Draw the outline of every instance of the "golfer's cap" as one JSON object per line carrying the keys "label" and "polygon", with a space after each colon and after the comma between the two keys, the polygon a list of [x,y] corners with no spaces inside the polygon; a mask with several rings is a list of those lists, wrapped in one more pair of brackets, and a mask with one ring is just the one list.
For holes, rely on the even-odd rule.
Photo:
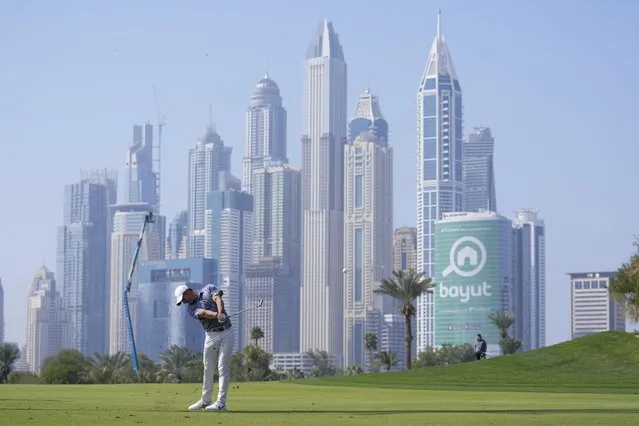
{"label": "golfer's cap", "polygon": [[174,294],[176,298],[176,303],[178,307],[182,302],[183,300],[183,293],[190,288],[186,285],[183,284],[178,286],[175,290]]}

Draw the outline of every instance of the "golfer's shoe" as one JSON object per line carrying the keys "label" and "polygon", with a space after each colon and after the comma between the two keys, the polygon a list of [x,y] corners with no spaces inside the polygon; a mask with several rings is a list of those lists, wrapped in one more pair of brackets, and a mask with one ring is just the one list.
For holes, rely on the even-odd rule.
{"label": "golfer's shoe", "polygon": [[226,407],[224,403],[217,402],[215,403],[206,407],[206,411],[226,411]]}
{"label": "golfer's shoe", "polygon": [[200,400],[188,407],[188,410],[191,411],[199,410],[204,409],[210,406],[211,406],[211,402],[206,403],[201,400]]}

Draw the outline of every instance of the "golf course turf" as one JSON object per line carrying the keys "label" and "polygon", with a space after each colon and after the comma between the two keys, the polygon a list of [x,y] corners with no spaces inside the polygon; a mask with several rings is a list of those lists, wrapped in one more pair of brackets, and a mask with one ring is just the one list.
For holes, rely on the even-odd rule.
{"label": "golf course turf", "polygon": [[312,379],[289,382],[239,383],[239,389],[230,388],[227,413],[189,412],[185,408],[199,398],[200,386],[196,384],[66,385],[0,385],[0,424],[14,425],[33,424],[157,424],[338,425],[396,425],[409,424],[473,425],[578,424],[624,425],[636,424],[639,417],[639,383],[638,377],[639,339],[631,334],[611,332],[584,338],[529,353],[460,365],[430,368],[408,372]]}

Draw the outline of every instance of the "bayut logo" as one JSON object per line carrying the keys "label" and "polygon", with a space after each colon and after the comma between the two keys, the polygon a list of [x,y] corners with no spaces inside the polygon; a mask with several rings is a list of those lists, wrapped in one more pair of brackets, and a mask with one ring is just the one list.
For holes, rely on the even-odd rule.
{"label": "bayut logo", "polygon": [[[454,272],[461,277],[472,277],[480,273],[485,266],[487,257],[486,248],[480,240],[474,237],[466,236],[458,239],[452,246],[450,252],[449,264],[442,273],[443,278]],[[461,303],[466,303],[471,297],[492,296],[490,290],[491,286],[485,282],[477,285],[468,285],[460,286],[456,285],[444,286],[443,281],[439,287],[439,294],[440,298],[460,298]]]}

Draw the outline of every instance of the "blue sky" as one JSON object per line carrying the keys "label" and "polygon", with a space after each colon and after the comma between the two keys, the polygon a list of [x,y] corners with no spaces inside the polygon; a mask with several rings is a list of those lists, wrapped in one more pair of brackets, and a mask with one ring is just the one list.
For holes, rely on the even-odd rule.
{"label": "blue sky", "polygon": [[157,85],[161,111],[166,117],[163,162],[162,212],[170,218],[186,206],[187,152],[209,122],[209,104],[218,130],[225,142],[234,147],[233,171],[240,176],[244,134],[244,113],[253,87],[268,66],[270,76],[279,84],[289,116],[288,141],[290,161],[299,166],[303,61],[307,45],[320,19],[331,18],[343,45],[349,69],[349,114],[353,112],[358,94],[370,83],[390,124],[391,142],[395,149],[395,226],[415,224],[416,91],[436,29],[436,9],[443,10],[443,30],[463,88],[466,133],[477,125],[491,126],[495,137],[498,210],[509,217],[516,207],[537,207],[547,224],[548,344],[569,339],[569,291],[566,271],[615,270],[631,253],[632,233],[639,233],[636,160],[639,156],[635,124],[639,94],[637,41],[639,37],[639,3],[619,0],[506,1],[411,1],[361,0],[310,2],[288,0],[215,2],[201,0],[167,1],[39,1],[0,2],[0,221],[3,225],[0,248],[0,275],[5,289],[6,340],[25,342],[26,295],[33,273],[44,262],[55,270],[56,229],[62,220],[63,185],[79,179],[81,169],[109,167],[119,169],[122,182],[125,151],[131,140],[133,124],[157,119],[152,86]]}

